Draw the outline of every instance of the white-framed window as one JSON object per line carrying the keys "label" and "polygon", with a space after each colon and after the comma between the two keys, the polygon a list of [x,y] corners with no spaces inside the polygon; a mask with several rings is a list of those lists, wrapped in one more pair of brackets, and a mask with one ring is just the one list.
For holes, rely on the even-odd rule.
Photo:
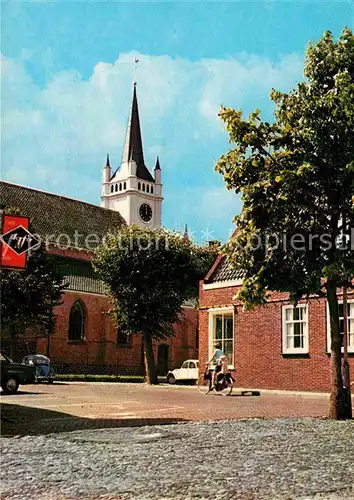
{"label": "white-framed window", "polygon": [[209,310],[209,360],[212,355],[216,347],[217,342],[221,342],[222,349],[224,353],[228,358],[228,363],[230,368],[234,368],[234,307],[228,308]]}
{"label": "white-framed window", "polygon": [[[348,352],[354,353],[354,300],[347,300],[347,305],[348,335]],[[343,350],[344,328],[344,313],[343,302],[339,300],[339,311],[340,329],[342,340],[342,352]],[[330,321],[329,308],[327,303],[327,339],[327,351],[330,352],[331,350],[331,344]]]}
{"label": "white-framed window", "polygon": [[282,350],[283,354],[305,354],[309,352],[308,321],[308,306],[305,304],[300,304],[295,307],[291,305],[282,306]]}

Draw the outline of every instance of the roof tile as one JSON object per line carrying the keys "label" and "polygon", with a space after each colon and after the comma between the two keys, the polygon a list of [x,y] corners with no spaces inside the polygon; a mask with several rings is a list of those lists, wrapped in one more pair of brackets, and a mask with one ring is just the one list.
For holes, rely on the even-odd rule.
{"label": "roof tile", "polygon": [[244,273],[240,270],[235,268],[226,256],[219,263],[219,264],[216,268],[207,283],[213,283],[241,279]]}
{"label": "roof tile", "polygon": [[75,248],[82,248],[93,251],[102,241],[107,234],[126,224],[124,219],[118,212],[77,200],[2,181],[0,181],[0,203],[6,207],[12,207],[20,209],[23,215],[30,217],[35,231],[44,239]]}

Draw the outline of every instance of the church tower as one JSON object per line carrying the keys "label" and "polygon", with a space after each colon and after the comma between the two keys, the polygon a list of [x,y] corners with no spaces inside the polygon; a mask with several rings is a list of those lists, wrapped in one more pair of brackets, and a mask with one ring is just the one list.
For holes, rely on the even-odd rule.
{"label": "church tower", "polygon": [[102,199],[101,206],[118,211],[126,221],[128,225],[137,224],[142,227],[156,228],[161,227],[162,190],[160,161],[157,157],[153,176],[145,165],[142,142],[136,88],[134,83],[133,98],[127,128],[121,166],[112,174],[109,155],[103,170]]}

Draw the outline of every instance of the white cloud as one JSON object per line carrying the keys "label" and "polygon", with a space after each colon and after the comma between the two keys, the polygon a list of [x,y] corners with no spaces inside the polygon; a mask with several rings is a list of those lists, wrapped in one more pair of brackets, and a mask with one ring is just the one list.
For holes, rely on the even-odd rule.
{"label": "white cloud", "polygon": [[[178,176],[172,177],[176,183],[168,189],[171,197],[165,198],[164,210],[173,226],[172,207],[183,198],[186,208],[180,217],[202,217],[211,224],[217,224],[219,220],[231,220],[240,204],[237,197],[218,185],[220,180],[210,167],[225,148],[227,137],[217,116],[221,104],[247,110],[265,107],[269,113],[271,109],[268,100],[269,91],[273,87],[285,90],[294,85],[301,76],[302,59],[295,55],[284,56],[278,63],[245,54],[225,60],[205,59],[193,62],[184,59],[122,52],[114,63],[98,62],[87,80],[75,70],[54,73],[50,50],[45,55],[48,60],[47,82],[43,88],[37,84],[26,70],[28,60],[36,55],[24,49],[17,61],[2,57],[2,178],[92,201],[99,202],[101,170],[107,152],[111,153],[113,166],[117,167],[120,161],[131,97],[134,56],[140,59],[137,70],[138,94],[145,153],[148,164],[153,167],[156,155],[160,155],[163,168],[172,173],[184,169],[183,182],[189,186],[197,184],[197,189],[181,186]],[[214,178],[217,187],[210,189]],[[182,224],[189,221],[181,219]]]}
{"label": "white cloud", "polygon": [[251,95],[253,103],[252,108],[258,107],[257,100],[268,95],[272,87],[289,88],[301,76],[302,66],[302,60],[296,55],[287,55],[277,63],[255,56],[240,54],[240,59],[232,58],[225,60],[202,60],[201,63],[208,72],[208,77],[202,93],[202,97],[199,104],[200,113],[214,122],[221,105],[243,108],[248,105]]}

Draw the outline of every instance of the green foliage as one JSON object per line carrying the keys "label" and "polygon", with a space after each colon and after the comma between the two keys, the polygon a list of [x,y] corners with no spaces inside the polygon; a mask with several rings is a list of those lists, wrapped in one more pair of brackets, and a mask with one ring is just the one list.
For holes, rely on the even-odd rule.
{"label": "green foliage", "polygon": [[307,79],[287,94],[272,90],[271,97],[275,104],[275,121],[271,124],[260,120],[260,110],[251,113],[245,121],[241,112],[223,107],[219,115],[226,125],[232,149],[219,159],[215,169],[224,176],[227,188],[242,194],[243,208],[241,215],[234,218],[239,230],[223,249],[235,266],[245,272],[245,281],[240,296],[248,308],[265,303],[267,290],[289,291],[294,301],[306,294],[323,294],[323,277],[340,287],[354,276],[354,253],[349,246],[346,250],[338,244],[343,231],[342,223],[344,215],[346,233],[350,234],[350,228],[354,227],[354,39],[353,32],[346,27],[336,42],[328,31],[317,43],[311,43],[307,49],[304,75]]}
{"label": "green foliage", "polygon": [[[53,313],[53,307],[60,304],[62,292],[65,288],[62,284],[62,278],[57,275],[51,261],[51,256],[46,254],[43,247],[30,253],[26,270],[22,271],[13,271],[2,269],[0,275],[1,297],[0,309],[2,330],[12,335],[23,334],[27,328],[33,327],[46,334],[53,334],[55,323]],[[5,213],[20,215],[17,209],[8,209]],[[30,226],[30,232],[35,233],[34,229]]]}
{"label": "green foliage", "polygon": [[101,247],[97,250],[95,260],[93,264],[98,277],[106,284],[108,292],[113,297],[115,318],[118,325],[124,325],[126,331],[132,334],[144,332],[156,338],[165,338],[173,334],[172,324],[178,322],[184,301],[198,295],[198,282],[206,273],[215,257],[217,249],[205,247],[201,248],[195,245],[186,237],[160,229],[143,229],[137,226],[122,228],[118,233],[109,236]]}

